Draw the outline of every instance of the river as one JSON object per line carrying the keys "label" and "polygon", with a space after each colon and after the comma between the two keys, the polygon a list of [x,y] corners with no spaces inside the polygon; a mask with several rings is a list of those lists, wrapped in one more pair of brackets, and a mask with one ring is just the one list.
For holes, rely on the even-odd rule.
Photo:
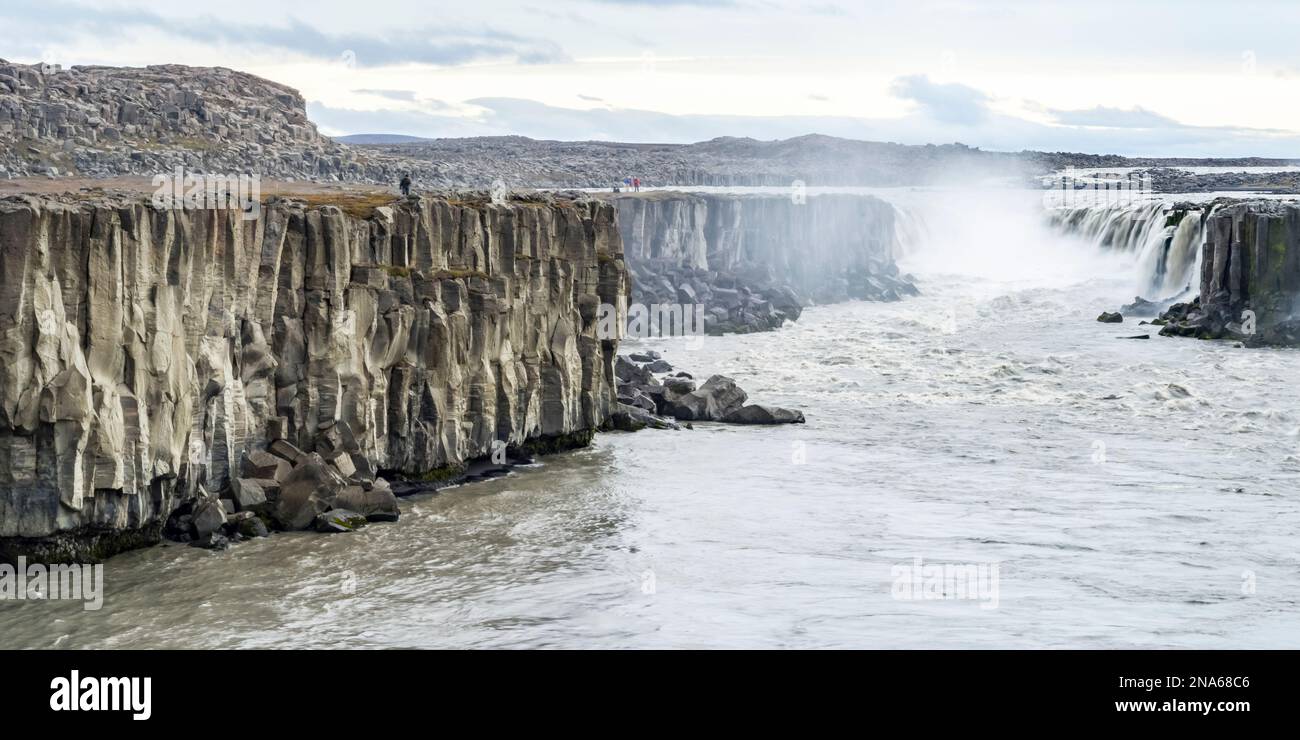
{"label": "river", "polygon": [[[849,303],[808,309],[798,322],[773,333],[653,343],[672,364],[699,375],[732,375],[756,401],[801,408],[808,424],[769,428],[697,424],[694,430],[600,434],[591,448],[550,458],[506,478],[406,499],[401,521],[345,535],[280,534],[213,553],[173,544],[125,554],[108,561],[103,609],[86,612],[80,602],[0,602],[0,648],[272,648],[459,647],[640,648],[1300,647],[1300,396],[1300,353],[1160,337],[1129,317],[1121,325],[1096,323],[1095,316],[1131,300],[1141,279],[1135,255],[1108,253],[989,208],[944,198],[926,241],[902,257],[924,294],[895,304]],[[926,564],[996,565],[995,591],[980,598],[928,599],[898,591],[897,574],[919,558]]]}

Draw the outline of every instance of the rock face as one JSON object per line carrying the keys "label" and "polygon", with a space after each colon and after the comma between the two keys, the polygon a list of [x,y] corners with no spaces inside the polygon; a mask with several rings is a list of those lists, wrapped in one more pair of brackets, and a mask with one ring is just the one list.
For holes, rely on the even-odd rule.
{"label": "rock face", "polygon": [[178,165],[201,171],[259,174],[263,177],[318,177],[328,179],[360,179],[364,168],[348,148],[320,135],[307,117],[303,96],[291,88],[255,76],[222,68],[197,68],[173,65],[126,68],[83,66],[60,69],[45,65],[22,65],[0,61],[0,177],[54,174],[92,176],[169,173]]}
{"label": "rock face", "polygon": [[747,332],[775,328],[798,317],[805,302],[828,303],[850,299],[893,300],[918,292],[909,279],[900,276],[893,260],[894,207],[874,197],[840,194],[799,197],[658,192],[632,195],[608,196],[618,205],[620,230],[633,280],[632,304],[650,307],[665,304],[704,305],[704,330],[710,333]]}
{"label": "rock face", "polygon": [[[294,486],[302,458],[288,472],[273,458],[297,454],[328,459],[331,476],[435,476],[491,454],[497,445],[551,451],[585,443],[616,407],[614,362],[617,340],[596,338],[599,305],[625,306],[627,283],[613,205],[597,201],[543,196],[496,206],[480,200],[409,199],[363,213],[272,199],[254,221],[233,210],[156,210],[136,196],[100,196],[89,202],[23,197],[0,200],[0,555],[26,554],[50,560],[91,559],[156,541],[166,519],[181,503],[223,494],[236,507],[259,508],[273,484],[283,482],[274,516]],[[382,505],[340,487],[352,504],[382,517]],[[286,512],[296,526],[308,526],[307,513]]]}
{"label": "rock face", "polygon": [[1161,318],[1166,322],[1161,334],[1207,338],[1235,338],[1258,344],[1291,344],[1300,301],[1300,205],[1271,201],[1251,201],[1219,205],[1207,218],[1201,260],[1200,291],[1195,302],[1173,305]]}

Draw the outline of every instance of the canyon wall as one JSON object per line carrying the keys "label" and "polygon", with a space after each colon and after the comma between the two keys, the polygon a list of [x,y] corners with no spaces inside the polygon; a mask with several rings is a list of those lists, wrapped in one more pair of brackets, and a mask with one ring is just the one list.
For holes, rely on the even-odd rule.
{"label": "canyon wall", "polygon": [[1242,338],[1252,344],[1300,346],[1300,324],[1295,313],[1300,306],[1300,205],[1270,201],[1221,203],[1206,219],[1201,265],[1199,305],[1176,316],[1162,333],[1202,336]]}
{"label": "canyon wall", "polygon": [[605,196],[617,204],[620,228],[628,263],[634,278],[632,302],[646,304],[675,302],[706,305],[711,330],[746,331],[774,327],[799,315],[800,307],[808,303],[831,303],[849,299],[894,300],[916,292],[909,279],[900,276],[894,264],[895,212],[891,205],[868,195],[830,194],[793,198],[789,195],[714,194],[659,191]]}
{"label": "canyon wall", "polygon": [[228,487],[244,455],[282,438],[310,452],[324,441],[350,450],[357,465],[416,477],[491,454],[495,443],[553,448],[583,444],[615,408],[614,340],[596,337],[600,304],[624,305],[627,287],[614,206],[599,201],[542,196],[500,204],[412,198],[388,206],[318,205],[271,199],[254,220],[237,210],[158,210],[134,196],[99,196],[86,200],[16,197],[0,201],[0,554],[32,553],[47,559],[92,559],[156,541],[168,514],[183,501]]}
{"label": "canyon wall", "polygon": [[1233,309],[1253,309],[1258,315],[1260,324],[1266,325],[1289,319],[1294,315],[1300,294],[1300,206],[1269,201],[1228,204],[1215,210],[1207,220],[1200,281],[1200,293],[1203,301],[1217,298]]}
{"label": "canyon wall", "polygon": [[1158,318],[1162,335],[1238,339],[1250,344],[1300,346],[1300,224],[1300,205],[1272,200],[1242,200],[1220,198],[1203,203],[1146,201],[1129,206],[1103,206],[1053,210],[1047,217],[1060,230],[1091,240],[1099,249],[1127,251],[1137,254],[1142,293],[1153,301],[1147,307],[1166,306],[1173,298],[1187,301],[1169,306]]}

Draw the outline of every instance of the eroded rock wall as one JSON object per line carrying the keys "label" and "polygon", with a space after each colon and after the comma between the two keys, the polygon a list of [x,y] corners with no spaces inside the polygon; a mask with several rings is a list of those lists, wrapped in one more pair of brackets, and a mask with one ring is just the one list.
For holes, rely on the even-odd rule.
{"label": "eroded rock wall", "polygon": [[786,320],[795,320],[806,303],[831,303],[849,299],[896,300],[917,291],[909,280],[899,275],[894,263],[895,211],[891,205],[869,195],[829,194],[797,198],[789,196],[657,192],[608,196],[618,204],[620,229],[633,279],[633,303],[646,305],[670,303],[705,305],[707,330],[711,333],[744,332],[778,327]]}
{"label": "eroded rock wall", "polygon": [[1237,338],[1252,344],[1300,346],[1300,205],[1274,201],[1218,202],[1204,221],[1205,239],[1202,249],[1199,294],[1193,303],[1173,305],[1162,317],[1167,323],[1161,334],[1213,338]]}
{"label": "eroded rock wall", "polygon": [[350,438],[363,465],[418,476],[492,453],[494,442],[559,446],[588,439],[616,405],[613,365],[617,341],[596,338],[599,304],[624,305],[627,286],[614,206],[599,201],[540,198],[501,205],[416,198],[350,215],[337,207],[272,200],[253,221],[232,210],[158,210],[137,198],[103,197],[87,202],[21,197],[0,201],[0,553],[36,552],[50,559],[91,559],[152,541],[177,503],[228,487],[244,454],[280,437],[308,450]]}
{"label": "eroded rock wall", "polygon": [[1291,318],[1300,302],[1300,205],[1261,201],[1224,205],[1215,210],[1206,221],[1206,236],[1202,254],[1200,292],[1203,302],[1217,298],[1233,309],[1250,308],[1256,312],[1259,325],[1267,325]]}
{"label": "eroded rock wall", "polygon": [[659,192],[615,197],[628,261],[634,266],[663,260],[680,266],[738,273],[755,267],[768,268],[798,290],[810,296],[831,292],[847,272],[893,264],[894,207],[870,195],[826,194],[797,199],[786,195],[743,195]]}

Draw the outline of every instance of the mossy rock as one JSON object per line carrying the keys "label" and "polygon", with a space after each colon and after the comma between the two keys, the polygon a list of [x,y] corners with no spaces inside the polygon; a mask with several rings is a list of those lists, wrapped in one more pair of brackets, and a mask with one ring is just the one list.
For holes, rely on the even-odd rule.
{"label": "mossy rock", "polygon": [[596,431],[592,429],[586,429],[564,434],[550,435],[526,440],[519,445],[520,449],[529,454],[536,455],[547,455],[589,446]]}

